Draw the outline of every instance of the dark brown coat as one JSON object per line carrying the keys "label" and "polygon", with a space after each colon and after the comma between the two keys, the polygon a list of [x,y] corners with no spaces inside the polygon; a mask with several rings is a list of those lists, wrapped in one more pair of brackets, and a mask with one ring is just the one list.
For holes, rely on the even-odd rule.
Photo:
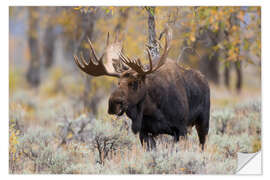
{"label": "dark brown coat", "polygon": [[155,147],[155,142],[154,137],[160,134],[168,134],[174,136],[175,141],[179,141],[179,136],[185,136],[187,133],[187,128],[195,125],[197,130],[200,142],[203,148],[206,136],[208,134],[209,124],[210,100],[210,92],[208,84],[204,76],[198,71],[180,66],[173,61],[168,59],[164,65],[154,73],[142,76],[138,75],[135,71],[129,70],[121,74],[118,87],[112,94],[109,101],[108,114],[114,114],[121,115],[125,112],[132,121],[132,132],[140,134],[140,138],[142,145],[145,141],[149,147]]}

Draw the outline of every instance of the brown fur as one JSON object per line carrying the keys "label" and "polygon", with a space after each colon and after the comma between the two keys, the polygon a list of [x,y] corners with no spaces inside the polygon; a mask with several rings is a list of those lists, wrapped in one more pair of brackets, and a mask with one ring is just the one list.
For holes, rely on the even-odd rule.
{"label": "brown fur", "polygon": [[188,127],[196,126],[200,142],[203,149],[205,141],[205,138],[208,133],[209,123],[210,101],[210,92],[208,84],[204,76],[198,71],[180,66],[173,60],[167,59],[166,63],[154,73],[146,75],[140,75],[133,70],[128,70],[122,73],[119,80],[118,87],[112,94],[109,100],[109,104],[108,113],[111,114],[121,115],[125,113],[132,121],[132,131],[135,133],[140,133],[141,144],[146,143],[149,148],[155,148],[155,142],[154,137],[160,134],[168,134],[173,136],[176,142],[178,141],[180,136],[186,136]]}

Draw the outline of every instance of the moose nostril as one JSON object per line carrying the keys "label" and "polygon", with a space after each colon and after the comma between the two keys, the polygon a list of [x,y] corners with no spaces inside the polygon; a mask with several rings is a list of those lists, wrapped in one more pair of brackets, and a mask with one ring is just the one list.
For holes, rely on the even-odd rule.
{"label": "moose nostril", "polygon": [[120,106],[122,109],[123,105],[123,101],[116,101],[115,104]]}
{"label": "moose nostril", "polygon": [[117,104],[122,105],[124,103],[122,101],[118,101]]}
{"label": "moose nostril", "polygon": [[114,114],[117,112],[115,112],[117,108],[118,107],[122,108],[123,106],[123,101],[120,99],[109,99],[108,105],[109,105],[108,109],[108,113],[110,114]]}

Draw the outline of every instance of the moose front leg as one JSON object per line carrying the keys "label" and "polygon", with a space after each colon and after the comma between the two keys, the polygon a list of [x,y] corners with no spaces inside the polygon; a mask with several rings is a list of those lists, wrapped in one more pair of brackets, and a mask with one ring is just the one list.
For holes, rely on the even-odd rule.
{"label": "moose front leg", "polygon": [[153,136],[146,133],[142,131],[141,131],[139,135],[141,144],[143,147],[145,142],[146,143],[147,149],[147,151],[149,151],[156,148],[156,143]]}

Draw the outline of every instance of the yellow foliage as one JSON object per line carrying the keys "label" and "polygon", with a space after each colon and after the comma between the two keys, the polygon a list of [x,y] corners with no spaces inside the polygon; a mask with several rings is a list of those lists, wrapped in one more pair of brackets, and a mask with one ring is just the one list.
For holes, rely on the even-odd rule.
{"label": "yellow foliage", "polygon": [[76,10],[79,10],[83,7],[81,6],[79,6],[72,9]]}
{"label": "yellow foliage", "polygon": [[51,70],[48,80],[41,85],[41,89],[40,90],[41,92],[50,96],[54,96],[55,95],[60,91],[61,81],[60,81],[64,76],[62,68],[59,67],[55,67],[52,69]]}
{"label": "yellow foliage", "polygon": [[190,39],[193,43],[195,40],[195,34],[191,33],[190,34]]}
{"label": "yellow foliage", "polygon": [[261,150],[261,140],[259,139],[257,139],[252,142],[252,146],[253,152],[257,152]]}
{"label": "yellow foliage", "polygon": [[185,171],[187,169],[185,168],[180,168],[180,171]]}
{"label": "yellow foliage", "polygon": [[66,138],[69,139],[71,139],[73,137],[73,133],[71,132],[69,132]]}
{"label": "yellow foliage", "polygon": [[16,69],[14,65],[10,65],[9,70],[9,92],[10,94],[8,95],[12,96],[14,92],[20,89],[21,88],[27,88],[26,80],[25,79],[20,69],[17,68]]}
{"label": "yellow foliage", "polygon": [[76,13],[72,13],[72,11],[68,10],[63,10],[57,18],[56,16],[56,23],[61,24],[64,28],[64,32],[68,34],[72,34],[74,32],[74,28],[78,23],[77,17],[76,14],[81,13],[76,11],[74,12]]}
{"label": "yellow foliage", "polygon": [[[17,150],[17,146],[19,142],[18,141],[18,136],[20,132],[13,127],[15,127],[15,123],[12,123],[9,128],[9,153],[11,156],[13,161],[17,160],[16,159]],[[10,120],[13,121],[15,120]]]}
{"label": "yellow foliage", "polygon": [[237,18],[241,20],[242,21],[244,21],[245,12],[244,11],[240,11],[237,16]]}
{"label": "yellow foliage", "polygon": [[9,90],[11,95],[13,93],[15,89],[16,81],[14,73],[14,71],[10,70],[9,73]]}

